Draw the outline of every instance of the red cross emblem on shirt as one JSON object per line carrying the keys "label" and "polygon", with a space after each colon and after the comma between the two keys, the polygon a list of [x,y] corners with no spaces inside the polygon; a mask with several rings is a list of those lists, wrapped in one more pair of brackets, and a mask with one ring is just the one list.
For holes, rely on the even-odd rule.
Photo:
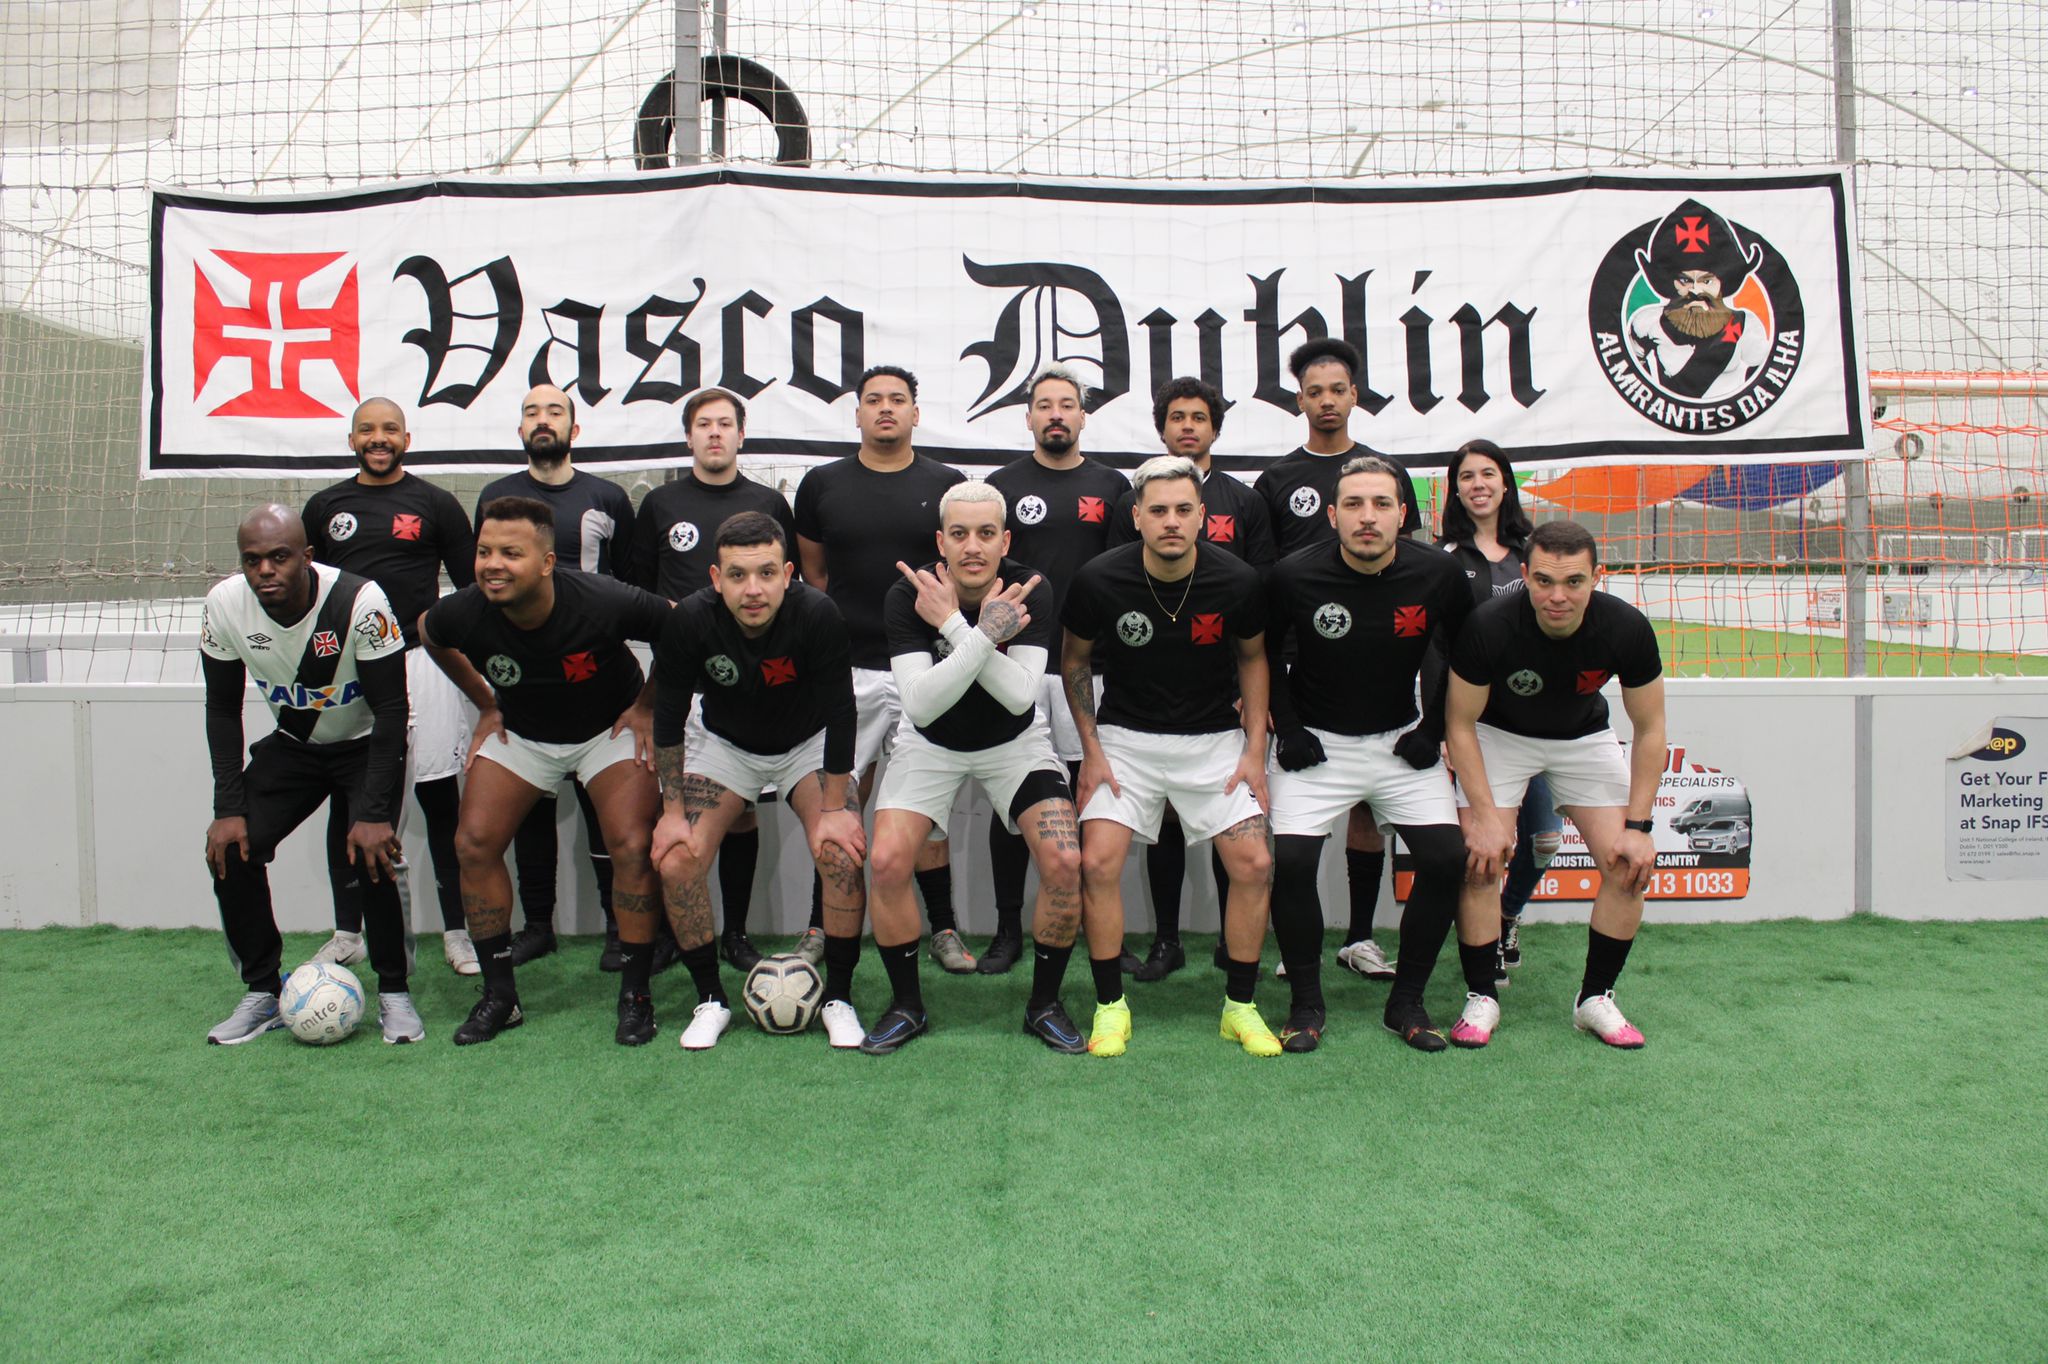
{"label": "red cross emblem on shirt", "polygon": [[594,677],[598,670],[598,665],[591,651],[584,651],[566,656],[562,659],[562,667],[566,680],[573,683],[585,681]]}
{"label": "red cross emblem on shirt", "polygon": [[1733,343],[1739,340],[1742,334],[1742,324],[1738,321],[1731,321],[1724,328],[1720,338],[1725,342]]}
{"label": "red cross emblem on shirt", "polygon": [[797,679],[797,669],[793,657],[784,656],[762,660],[761,668],[764,682],[771,687],[794,683]]}
{"label": "red cross emblem on shirt", "polygon": [[1426,607],[1419,605],[1397,607],[1393,619],[1393,633],[1398,637],[1418,637],[1426,632],[1428,621]]}
{"label": "red cross emblem on shirt", "polygon": [[1229,543],[1235,540],[1235,515],[1223,514],[1211,514],[1206,517],[1206,536],[1212,543]]}
{"label": "red cross emblem on shirt", "polygon": [[311,643],[314,653],[321,658],[332,657],[339,653],[340,647],[336,632],[329,630],[322,630],[313,635]]}
{"label": "red cross emblem on shirt", "polygon": [[1675,238],[1685,254],[1703,254],[1710,240],[1710,229],[1699,217],[1689,216],[1683,220],[1683,224],[1674,229]]}
{"label": "red cross emblem on shirt", "polygon": [[1191,621],[1191,642],[1197,645],[1208,645],[1217,644],[1222,641],[1224,628],[1224,616],[1220,612],[1194,615]]}
{"label": "red cross emblem on shirt", "polygon": [[395,539],[418,541],[422,533],[422,521],[420,515],[408,514],[394,514],[392,526],[392,534]]}
{"label": "red cross emblem on shirt", "polygon": [[225,302],[205,268],[194,268],[192,362],[195,399],[203,391],[219,362],[232,358],[247,361],[249,386],[211,410],[213,416],[288,418],[324,418],[340,415],[305,389],[301,371],[308,362],[330,363],[350,397],[357,395],[360,342],[357,270],[349,267],[326,307],[309,303],[303,296],[308,280],[341,258],[340,252],[275,253],[217,250],[211,256],[241,277],[246,289],[227,288],[230,296],[246,296],[246,306]]}
{"label": "red cross emblem on shirt", "polygon": [[1081,521],[1089,523],[1103,523],[1106,511],[1104,498],[1092,496],[1080,496],[1078,500],[1078,516]]}
{"label": "red cross emblem on shirt", "polygon": [[1576,692],[1580,695],[1593,695],[1598,693],[1610,675],[1607,671],[1599,670],[1586,670],[1578,673],[1576,681]]}

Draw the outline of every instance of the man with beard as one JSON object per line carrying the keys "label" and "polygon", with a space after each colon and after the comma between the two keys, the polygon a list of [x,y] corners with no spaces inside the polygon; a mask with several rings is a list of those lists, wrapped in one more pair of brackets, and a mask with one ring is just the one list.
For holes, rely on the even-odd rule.
{"label": "man with beard", "polygon": [[[1236,477],[1212,470],[1211,449],[1219,436],[1226,406],[1220,390],[1198,378],[1182,375],[1163,384],[1154,398],[1154,423],[1168,454],[1190,459],[1201,473],[1204,516],[1199,542],[1237,557],[1263,573],[1276,559],[1270,516],[1263,497]],[[1143,962],[1127,956],[1125,966],[1139,982],[1159,981],[1186,964],[1180,940],[1180,911],[1187,850],[1175,812],[1168,806],[1160,838],[1146,847],[1145,864],[1155,912],[1155,938]],[[1139,537],[1132,511],[1134,495],[1127,491],[1112,513],[1111,547],[1134,542]],[[1227,875],[1212,845],[1210,862],[1220,910],[1227,897]],[[1226,957],[1220,943],[1217,953],[1218,967]]]}
{"label": "man with beard", "polygon": [[[484,504],[503,496],[531,498],[547,505],[553,518],[554,551],[561,566],[626,581],[635,555],[632,537],[635,513],[624,489],[573,467],[572,446],[579,433],[573,400],[557,386],[541,385],[528,392],[522,401],[518,432],[529,463],[527,469],[492,482],[480,494],[476,508],[479,525]],[[513,939],[513,962],[522,965],[557,950],[553,924],[558,862],[554,793],[551,789],[535,803],[513,844],[525,925]],[[613,867],[590,796],[579,781],[574,787],[581,809],[605,927],[605,946],[599,962],[603,971],[618,972],[621,961],[617,926],[613,911]],[[657,972],[673,963],[673,944],[664,932]]]}
{"label": "man with beard", "polygon": [[[1030,454],[992,473],[987,481],[1007,498],[1012,555],[1044,575],[1054,605],[1046,624],[1056,630],[1058,608],[1076,571],[1109,546],[1112,508],[1130,491],[1125,475],[1083,455],[1078,444],[1087,419],[1085,385],[1066,365],[1052,364],[1041,370],[1030,386],[1025,418],[1035,446]],[[983,974],[1007,973],[1022,953],[1021,914],[1028,855],[1024,835],[1007,831],[1001,819],[992,819],[989,828],[990,863],[997,914],[997,931],[977,966]],[[1048,650],[1037,711],[1049,727],[1055,750],[1072,772],[1082,753],[1058,675],[1057,636]]]}
{"label": "man with beard", "polygon": [[[474,539],[469,519],[453,495],[403,468],[411,440],[402,410],[388,398],[372,397],[357,405],[346,437],[359,465],[357,476],[314,493],[301,516],[315,560],[370,579],[383,589],[397,616],[406,646],[411,780],[424,820],[444,931],[444,958],[459,975],[478,974],[477,960],[464,923],[454,842],[459,800],[459,775],[474,717],[466,712],[461,695],[417,645],[416,620],[439,596],[442,570],[458,590],[474,580]],[[352,899],[335,900],[335,934],[311,959],[350,966],[364,958],[362,910]],[[330,805],[330,824],[343,818],[339,803]],[[341,837],[331,827],[330,842]]]}
{"label": "man with beard", "polygon": [[[1333,541],[1337,537],[1327,515],[1344,465],[1358,455],[1377,453],[1354,443],[1347,428],[1357,401],[1356,377],[1363,362],[1354,346],[1335,338],[1310,341],[1293,351],[1287,364],[1297,383],[1297,403],[1310,428],[1304,445],[1266,467],[1254,487],[1267,500],[1280,556],[1285,557],[1313,544]],[[1349,925],[1336,959],[1341,966],[1369,979],[1392,981],[1396,971],[1373,936],[1373,925],[1385,863],[1385,844],[1370,810],[1360,805],[1347,826],[1345,858],[1349,888]],[[1398,482],[1403,511],[1399,534],[1412,535],[1422,519],[1412,481],[1403,468]]]}
{"label": "man with beard", "polygon": [[[947,489],[965,479],[958,471],[915,453],[912,436],[919,419],[916,377],[900,366],[871,366],[856,383],[856,421],[861,439],[857,453],[811,470],[797,487],[794,510],[803,580],[827,594],[843,613],[849,636],[859,717],[855,765],[863,807],[873,793],[876,765],[892,749],[902,712],[891,664],[882,604],[899,577],[898,561],[926,562],[938,524],[939,501]],[[941,825],[918,852],[915,878],[931,928],[930,954],[943,969],[955,975],[975,971],[976,963],[957,931],[947,841]],[[797,949],[816,966],[826,945],[820,885],[814,877],[811,921]]]}
{"label": "man with beard", "polygon": [[[746,409],[740,398],[720,388],[706,388],[693,395],[683,406],[682,423],[692,457],[690,468],[672,482],[655,487],[644,498],[637,517],[631,578],[639,586],[677,603],[717,580],[719,530],[730,518],[749,511],[770,515],[782,529],[785,552],[796,540],[790,505],[778,490],[741,475],[737,463],[745,435]],[[752,795],[746,808],[734,820],[718,849],[717,868],[726,921],[720,944],[724,958],[736,971],[747,972],[762,958],[747,936],[746,925],[759,858],[760,838]]]}
{"label": "man with beard", "polygon": [[1653,231],[1649,252],[1636,252],[1637,268],[1662,301],[1637,308],[1628,318],[1627,336],[1637,356],[1668,392],[1692,401],[1712,402],[1738,394],[1767,362],[1773,345],[1770,330],[1748,311],[1736,309],[1728,302],[1762,262],[1762,249],[1753,242],[1745,248],[1725,219],[1690,199],[1666,216]]}

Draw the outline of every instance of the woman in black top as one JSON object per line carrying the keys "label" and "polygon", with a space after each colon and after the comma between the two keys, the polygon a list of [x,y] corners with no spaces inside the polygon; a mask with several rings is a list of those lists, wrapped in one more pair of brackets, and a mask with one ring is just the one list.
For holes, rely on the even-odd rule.
{"label": "woman in black top", "polygon": [[[1521,574],[1532,524],[1522,507],[1510,459],[1494,442],[1478,438],[1461,446],[1447,466],[1447,484],[1451,494],[1444,509],[1439,546],[1452,554],[1465,570],[1477,606],[1497,596],[1524,590]],[[1562,819],[1553,806],[1547,782],[1540,775],[1533,780],[1520,808],[1515,851],[1508,867],[1502,893],[1501,974],[1520,963],[1518,920],[1540,877],[1560,848]]]}

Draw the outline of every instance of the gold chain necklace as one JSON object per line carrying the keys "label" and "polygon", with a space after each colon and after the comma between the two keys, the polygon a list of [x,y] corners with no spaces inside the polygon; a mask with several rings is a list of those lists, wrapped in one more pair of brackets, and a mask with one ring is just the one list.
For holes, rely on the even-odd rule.
{"label": "gold chain necklace", "polygon": [[1185,609],[1192,589],[1192,584],[1195,573],[1192,569],[1187,577],[1187,583],[1179,604],[1175,609],[1170,611],[1164,606],[1152,584],[1152,575],[1142,569],[1148,589],[1160,611],[1167,615],[1170,623],[1177,623],[1180,612]]}

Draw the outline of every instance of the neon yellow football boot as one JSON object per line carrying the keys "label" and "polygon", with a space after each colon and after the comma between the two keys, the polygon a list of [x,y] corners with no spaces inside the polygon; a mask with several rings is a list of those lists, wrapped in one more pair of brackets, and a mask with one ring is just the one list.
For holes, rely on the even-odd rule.
{"label": "neon yellow football boot", "polygon": [[1265,1057],[1280,1055],[1283,1049],[1281,1041],[1271,1030],[1252,1002],[1226,1001],[1221,1018],[1220,1035],[1225,1040],[1238,1042],[1248,1054]]}
{"label": "neon yellow football boot", "polygon": [[1096,1005],[1088,1051],[1098,1057],[1112,1057],[1124,1054],[1132,1032],[1131,1014],[1126,998],[1120,998],[1112,1003]]}

